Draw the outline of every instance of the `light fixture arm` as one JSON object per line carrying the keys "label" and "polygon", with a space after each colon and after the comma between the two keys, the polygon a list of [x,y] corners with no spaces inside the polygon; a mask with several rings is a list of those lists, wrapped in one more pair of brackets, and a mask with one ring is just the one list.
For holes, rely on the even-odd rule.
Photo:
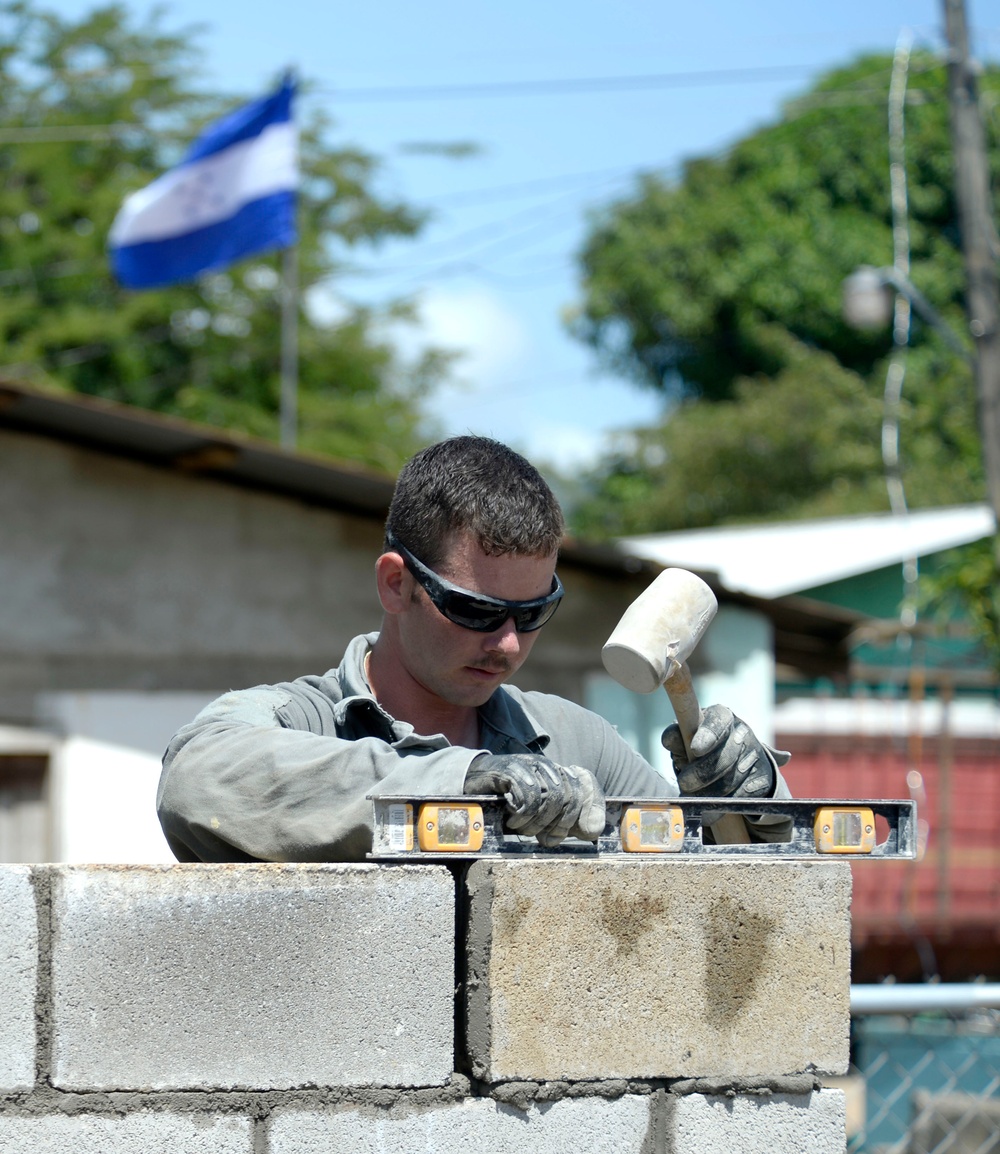
{"label": "light fixture arm", "polygon": [[875,270],[884,284],[890,285],[905,297],[921,318],[936,329],[953,350],[963,357],[971,364],[975,364],[975,354],[958,336],[955,331],[934,308],[927,299],[908,278],[894,268],[886,267]]}

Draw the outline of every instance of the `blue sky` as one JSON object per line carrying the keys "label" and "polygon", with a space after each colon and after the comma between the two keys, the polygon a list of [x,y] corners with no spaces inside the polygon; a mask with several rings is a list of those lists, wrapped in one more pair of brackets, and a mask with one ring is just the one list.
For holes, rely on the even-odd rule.
{"label": "blue sky", "polygon": [[[312,0],[176,0],[165,9],[169,29],[202,24],[206,81],[226,91],[256,95],[289,63],[317,87],[314,96],[335,120],[334,141],[356,143],[384,158],[381,187],[436,214],[422,240],[357,254],[359,274],[336,286],[327,306],[336,310],[336,293],[372,302],[407,293],[418,296],[426,340],[463,350],[455,385],[444,390],[433,407],[446,433],[472,431],[498,436],[540,459],[570,467],[592,458],[610,431],[656,419],[659,400],[629,383],[599,375],[590,352],[567,335],[562,318],[578,298],[574,255],[583,240],[588,214],[629,191],[637,171],[672,170],[687,157],[712,153],[779,115],[782,102],[804,89],[817,74],[866,50],[891,52],[903,27],[911,29],[917,46],[942,49],[941,0],[841,0],[835,5],[773,0],[764,5],[726,0],[692,3],[608,0],[510,0],[493,5],[437,0],[322,5]],[[979,0],[967,0],[976,53],[995,58],[1000,41],[1000,8]],[[673,75],[671,83],[568,93],[557,89],[560,81]],[[393,94],[391,88],[440,89],[492,83],[546,82],[535,90],[487,95],[449,91]],[[459,162],[412,151],[414,143],[474,141],[481,151]],[[75,0],[45,4],[72,17],[94,6]],[[144,0],[125,5],[139,15],[155,7]]]}

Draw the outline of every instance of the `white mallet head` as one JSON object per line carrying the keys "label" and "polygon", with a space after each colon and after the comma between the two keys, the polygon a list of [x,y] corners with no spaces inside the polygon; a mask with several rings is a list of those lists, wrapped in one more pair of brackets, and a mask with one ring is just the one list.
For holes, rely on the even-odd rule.
{"label": "white mallet head", "polygon": [[719,607],[714,593],[700,577],[684,569],[670,568],[663,571],[628,608],[602,650],[602,661],[609,674],[627,689],[641,693],[652,693],[684,663],[701,639]]}

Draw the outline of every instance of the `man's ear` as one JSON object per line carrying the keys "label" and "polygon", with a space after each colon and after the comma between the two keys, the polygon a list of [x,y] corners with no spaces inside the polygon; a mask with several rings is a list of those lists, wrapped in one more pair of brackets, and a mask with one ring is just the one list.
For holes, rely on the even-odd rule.
{"label": "man's ear", "polygon": [[409,576],[402,558],[397,552],[385,552],[376,561],[376,578],[378,595],[385,613],[397,614],[403,611],[410,602]]}

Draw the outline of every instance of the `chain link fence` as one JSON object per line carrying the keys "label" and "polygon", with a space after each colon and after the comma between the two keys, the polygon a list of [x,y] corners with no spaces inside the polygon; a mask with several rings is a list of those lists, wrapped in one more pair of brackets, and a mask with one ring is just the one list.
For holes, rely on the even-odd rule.
{"label": "chain link fence", "polygon": [[847,1151],[851,1154],[1000,1154],[1000,1009],[975,1009],[952,1013],[857,1014],[852,1017],[852,1060],[850,1076],[840,1082],[847,1094],[848,1112]]}

